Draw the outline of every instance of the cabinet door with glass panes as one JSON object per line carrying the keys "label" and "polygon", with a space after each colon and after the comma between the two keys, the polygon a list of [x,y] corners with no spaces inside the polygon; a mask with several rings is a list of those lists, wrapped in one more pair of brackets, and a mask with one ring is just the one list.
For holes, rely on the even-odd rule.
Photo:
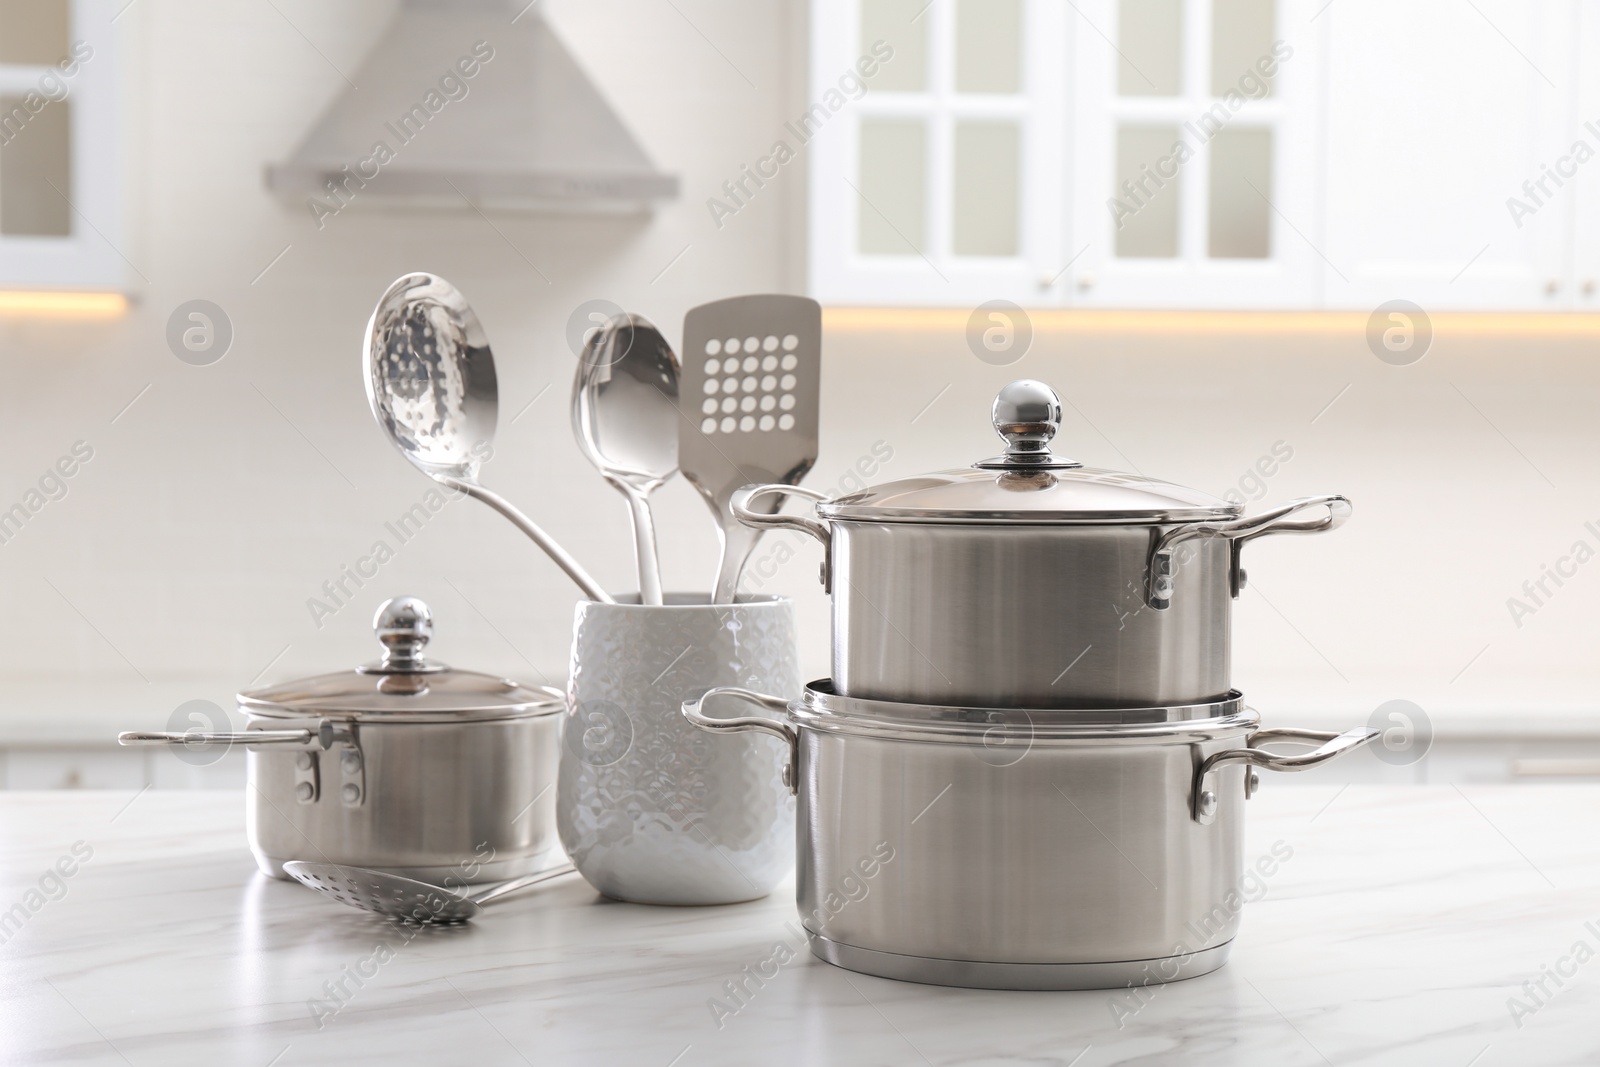
{"label": "cabinet door with glass panes", "polygon": [[812,5],[811,99],[806,113],[784,131],[809,158],[811,289],[828,303],[963,304],[998,298],[1034,303],[1049,286],[1040,279],[1061,272],[1065,205],[1061,181],[1066,166],[1067,6],[1056,0],[821,0]]}
{"label": "cabinet door with glass panes", "polygon": [[814,6],[813,91],[821,91],[852,56],[883,40],[894,49],[858,100],[839,109],[812,151],[812,287],[822,300],[962,304],[1003,297],[1022,303],[1133,306],[1304,306],[1318,299],[1320,223],[1316,209],[1318,43],[1309,5],[1290,0],[819,0]]}
{"label": "cabinet door with glass panes", "polygon": [[1315,128],[1321,47],[1311,5],[1284,0],[1084,0],[1075,6],[1086,31],[1077,33],[1073,57],[1078,91],[1070,120],[1075,154],[1072,220],[1075,259],[1070,274],[1070,303],[1108,306],[1231,307],[1313,306],[1319,298],[1321,223],[1317,199],[1318,132]]}
{"label": "cabinet door with glass panes", "polygon": [[8,288],[62,289],[117,289],[125,283],[122,236],[112,19],[120,5],[83,0],[0,0],[0,284]]}

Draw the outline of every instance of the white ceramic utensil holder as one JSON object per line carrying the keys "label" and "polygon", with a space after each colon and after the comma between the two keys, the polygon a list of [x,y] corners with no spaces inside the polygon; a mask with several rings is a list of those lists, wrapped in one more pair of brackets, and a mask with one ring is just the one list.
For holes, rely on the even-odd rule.
{"label": "white ceramic utensil holder", "polygon": [[[781,777],[788,754],[757,733],[718,738],[695,728],[681,714],[682,703],[720,685],[793,696],[801,691],[793,607],[787,598],[746,596],[733,605],[710,605],[705,595],[669,594],[662,606],[581,601],[576,608],[556,815],[562,843],[585,880],[607,897],[641,903],[683,905],[725,904],[764,897],[791,871],[794,861],[794,799]],[[748,708],[730,703],[728,714],[751,714]]]}

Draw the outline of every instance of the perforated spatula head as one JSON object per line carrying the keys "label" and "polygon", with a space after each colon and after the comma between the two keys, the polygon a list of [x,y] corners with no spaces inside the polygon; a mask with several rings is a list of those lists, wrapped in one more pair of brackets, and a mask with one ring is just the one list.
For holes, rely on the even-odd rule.
{"label": "perforated spatula head", "polygon": [[679,468],[712,508],[722,538],[722,554],[712,602],[731,603],[744,563],[760,534],[734,518],[728,504],[735,490],[750,484],[797,484],[815,463],[818,450],[821,307],[810,298],[782,295],[751,295],[726,299],[694,308],[685,315],[680,386]]}

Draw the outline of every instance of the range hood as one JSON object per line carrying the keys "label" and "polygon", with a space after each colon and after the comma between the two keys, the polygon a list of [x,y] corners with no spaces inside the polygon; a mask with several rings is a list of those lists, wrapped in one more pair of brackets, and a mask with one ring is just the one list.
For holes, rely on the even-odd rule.
{"label": "range hood", "polygon": [[408,202],[579,210],[636,210],[678,195],[678,177],[658,170],[536,8],[524,0],[403,0],[394,20],[343,89],[287,161],[266,167],[267,188],[292,200],[304,197],[319,223],[351,204]]}

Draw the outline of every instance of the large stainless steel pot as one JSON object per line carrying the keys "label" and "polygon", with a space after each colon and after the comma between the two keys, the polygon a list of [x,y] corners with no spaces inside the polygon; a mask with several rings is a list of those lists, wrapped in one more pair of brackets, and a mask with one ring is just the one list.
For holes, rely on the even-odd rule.
{"label": "large stainless steel pot", "polygon": [[[1264,729],[1236,691],[1202,705],[1064,712],[895,704],[842,697],[820,681],[794,702],[735,688],[716,688],[682,706],[686,719],[711,732],[764,731],[784,740],[791,754],[787,780],[797,792],[797,902],[814,953],[830,963],[880,976],[935,984],[1016,989],[1105,988],[1194,977],[1224,964],[1257,868],[1247,877],[1241,852],[1246,803],[1260,782],[1254,768],[1293,771],[1320,764],[1372,740],[1378,731],[1360,727],[1341,734]],[[705,706],[723,695],[753,702],[778,717],[711,717]],[[1273,754],[1261,746],[1280,743],[1318,746],[1296,755]]]}
{"label": "large stainless steel pot", "polygon": [[832,680],[843,695],[883,701],[993,707],[1084,708],[1161,706],[1219,700],[1230,690],[1231,602],[1246,582],[1239,551],[1247,541],[1269,534],[1315,533],[1333,529],[1350,515],[1349,501],[1336,495],[1303,498],[1247,518],[1239,505],[1143,476],[1083,467],[1048,450],[1062,418],[1059,397],[1043,383],[1024,380],[1005,386],[993,405],[993,426],[1009,445],[1005,454],[967,468],[905,479],[815,504],[814,517],[772,514],[760,497],[793,491],[777,485],[747,487],[734,497],[733,510],[749,526],[794,528],[817,538],[825,546],[824,581],[833,597]]}
{"label": "large stainless steel pot", "polygon": [[565,697],[560,692],[426,661],[424,648],[433,633],[430,610],[417,598],[400,597],[383,604],[374,623],[386,653],[379,663],[239,694],[247,729],[236,733],[123,733],[122,744],[242,745],[247,747],[247,830],[250,847],[263,873],[285,879],[284,862],[298,860],[366,867],[433,882],[473,882],[515,877],[541,869],[556,842],[555,795]]}

